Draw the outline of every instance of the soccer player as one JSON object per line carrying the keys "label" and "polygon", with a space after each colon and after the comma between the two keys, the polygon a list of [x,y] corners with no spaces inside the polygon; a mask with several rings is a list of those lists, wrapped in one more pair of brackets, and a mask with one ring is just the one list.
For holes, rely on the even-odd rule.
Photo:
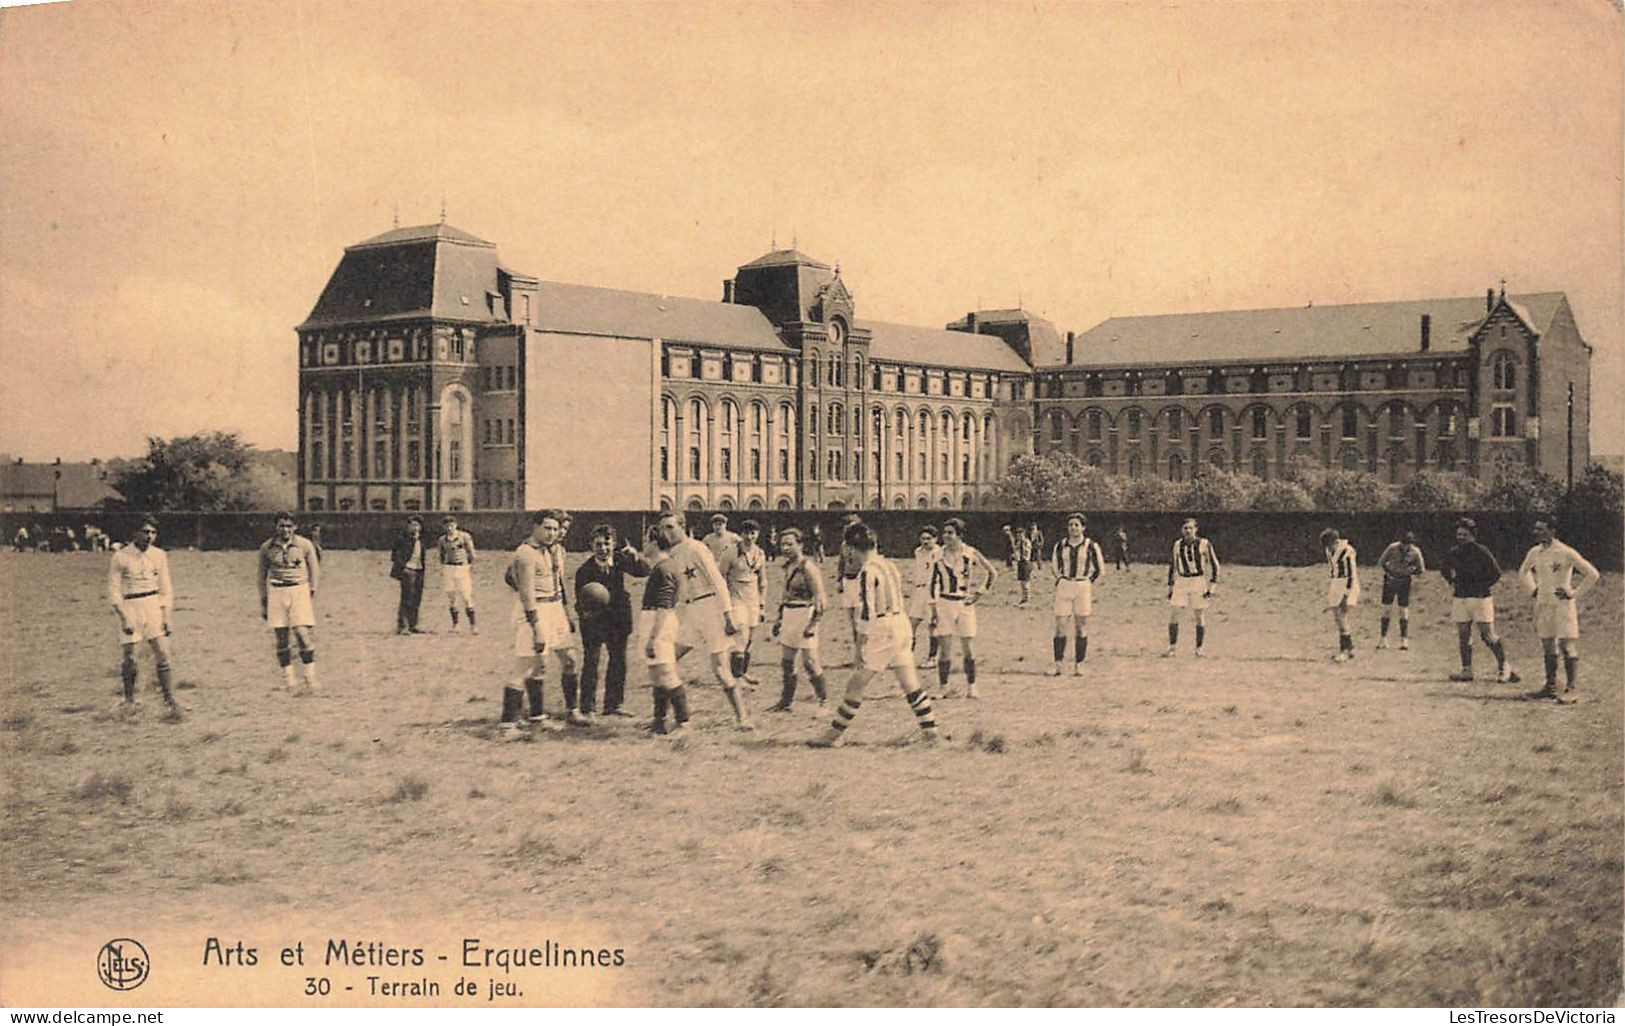
{"label": "soccer player", "polygon": [[1409,605],[1412,580],[1425,572],[1426,567],[1422,552],[1415,542],[1415,534],[1407,530],[1399,539],[1389,544],[1382,553],[1378,561],[1384,575],[1381,599],[1382,609],[1378,649],[1386,649],[1391,617],[1390,611],[1397,603],[1400,637],[1399,650],[1408,650]]}
{"label": "soccer player", "polygon": [[1521,679],[1508,662],[1503,642],[1495,632],[1492,590],[1502,575],[1502,569],[1491,552],[1475,540],[1476,522],[1469,518],[1461,518],[1456,529],[1457,544],[1447,552],[1441,571],[1443,578],[1453,587],[1452,618],[1457,627],[1461,670],[1450,675],[1450,681],[1468,682],[1473,680],[1472,655],[1472,632],[1475,623],[1482,640],[1495,656],[1498,664],[1497,680],[1504,683],[1516,683]]}
{"label": "soccer player", "polygon": [[[1575,690],[1579,660],[1577,599],[1596,584],[1600,577],[1598,569],[1571,547],[1556,539],[1550,520],[1543,518],[1534,522],[1533,531],[1537,544],[1528,551],[1520,567],[1520,578],[1534,602],[1534,626],[1542,644],[1545,675],[1544,687],[1531,696],[1563,701],[1556,688],[1558,656],[1561,650],[1565,676],[1565,694]],[[1580,576],[1577,584],[1573,578],[1577,572]]]}
{"label": "soccer player", "polygon": [[730,655],[730,667],[735,678],[754,685],[747,673],[750,667],[753,630],[764,620],[766,554],[759,546],[760,524],[751,518],[741,523],[737,541],[718,563],[728,583],[730,602],[738,631],[734,636],[735,651]]}
{"label": "soccer player", "polygon": [[319,582],[320,564],[313,543],[296,533],[293,515],[284,512],[276,515],[275,535],[259,548],[257,581],[262,617],[274,631],[276,656],[286,687],[295,687],[296,681],[290,637],[297,642],[307,691],[318,690],[313,633],[315,624],[314,601]]}
{"label": "soccer player", "polygon": [[1030,585],[1033,563],[1036,555],[1035,544],[1031,533],[1025,530],[1017,533],[1014,540],[1014,564],[1021,597],[1018,605],[1027,605],[1030,600]]}
{"label": "soccer player", "polygon": [[561,641],[551,646],[561,661],[561,686],[568,709],[567,718],[572,725],[586,726],[591,720],[587,710],[578,701],[578,670],[583,648],[571,589],[565,586],[564,570],[567,565],[567,549],[566,542],[572,521],[571,513],[561,510],[553,510],[559,526],[548,551],[560,581],[560,601],[569,631]]}
{"label": "soccer player", "polygon": [[[846,544],[843,532],[843,539],[838,553],[837,568],[839,576],[838,589],[842,607],[846,610],[851,630],[855,665],[861,641],[857,613],[860,598],[857,580],[861,566],[861,557]],[[843,519],[843,530],[862,521],[858,514],[847,514]]]}
{"label": "soccer player", "polygon": [[504,578],[517,595],[512,617],[514,670],[504,690],[500,726],[506,732],[516,731],[528,697],[530,723],[552,727],[545,711],[545,653],[550,649],[558,649],[567,704],[574,713],[575,664],[567,644],[573,630],[564,610],[564,571],[554,548],[559,532],[559,513],[549,510],[533,514],[531,534],[515,550]]}
{"label": "soccer player", "polygon": [[[963,542],[964,520],[950,517],[941,527],[942,551],[933,566],[931,582],[931,595],[936,607],[937,625],[935,631],[939,639],[938,677],[942,698],[948,697],[952,662],[949,651],[949,639],[958,639],[967,685],[967,698],[977,698],[975,657],[972,643],[977,634],[976,604],[992,587],[997,578],[997,570],[979,550]],[[977,568],[985,571],[985,583],[978,588],[973,579]]]}
{"label": "soccer player", "polygon": [[931,699],[917,681],[912,651],[912,638],[905,607],[901,577],[895,566],[875,551],[875,537],[868,526],[855,522],[843,531],[843,546],[859,556],[858,598],[858,621],[862,626],[862,644],[855,659],[852,674],[836,716],[824,734],[810,743],[817,748],[839,746],[860,708],[867,685],[877,673],[891,669],[929,745],[937,742],[938,735]]}
{"label": "soccer player", "polygon": [[912,588],[910,594],[908,611],[912,637],[917,634],[921,623],[927,624],[928,648],[927,658],[920,665],[923,669],[936,664],[940,645],[935,630],[937,620],[936,607],[931,595],[931,581],[934,565],[941,553],[937,530],[928,524],[920,530],[919,544],[914,552]]}
{"label": "soccer player", "polygon": [[[689,715],[686,689],[677,672],[676,639],[680,629],[677,612],[679,579],[672,566],[666,534],[657,527],[649,532],[654,548],[649,554],[649,570],[642,601],[644,628],[644,653],[653,691],[653,719],[650,729],[653,734],[680,737],[686,734]],[[674,715],[675,728],[669,732],[665,722],[668,710]]]}
{"label": "soccer player", "polygon": [[740,539],[739,535],[729,529],[729,518],[724,514],[719,512],[710,517],[711,530],[702,540],[720,566],[726,554],[736,549]]}
{"label": "soccer player", "polygon": [[448,514],[442,518],[442,533],[438,541],[442,586],[448,602],[452,634],[459,630],[459,600],[466,611],[470,634],[478,634],[471,571],[476,558],[476,548],[471,533],[460,529],[455,516]]}
{"label": "soccer player", "polygon": [[774,712],[791,712],[797,686],[796,663],[799,656],[821,709],[826,703],[826,684],[818,649],[818,629],[827,605],[826,589],[819,567],[803,550],[801,531],[790,526],[779,534],[779,548],[784,557],[785,580],[781,600],[771,634],[781,645],[782,692],[779,702],[769,708]]}
{"label": "soccer player", "polygon": [[1325,611],[1332,613],[1338,633],[1339,649],[1333,661],[1344,662],[1354,659],[1354,648],[1347,620],[1350,609],[1357,605],[1360,589],[1355,548],[1333,528],[1325,528],[1320,535],[1320,542],[1328,563],[1329,573]]}
{"label": "soccer player", "polygon": [[123,697],[120,711],[129,712],[135,710],[137,670],[134,653],[137,641],[146,641],[154,653],[156,673],[155,685],[167,708],[166,718],[174,721],[180,718],[181,710],[173,696],[171,680],[171,653],[168,639],[171,634],[170,612],[173,607],[173,595],[166,553],[153,543],[158,533],[156,521],[144,517],[129,543],[116,551],[110,561],[107,583],[109,599],[118,618],[121,632]]}
{"label": "soccer player", "polygon": [[734,651],[733,636],[736,630],[727,583],[709,549],[702,543],[689,537],[682,515],[670,511],[660,517],[658,524],[669,550],[672,571],[680,577],[681,625],[699,639],[709,655],[713,671],[736,718],[736,726],[742,730],[753,729],[744,697],[731,670],[729,655]]}
{"label": "soccer player", "polygon": [[1168,598],[1170,609],[1168,632],[1169,645],[1164,655],[1170,657],[1176,655],[1180,621],[1179,611],[1182,607],[1191,609],[1194,617],[1195,656],[1203,657],[1206,634],[1204,612],[1217,589],[1219,570],[1219,563],[1210,541],[1199,534],[1197,519],[1187,517],[1181,525],[1181,537],[1174,542],[1168,574]]}
{"label": "soccer player", "polygon": [[1056,583],[1054,610],[1053,665],[1050,676],[1062,676],[1068,635],[1074,636],[1074,675],[1082,676],[1088,645],[1088,620],[1092,612],[1092,584],[1098,580],[1103,570],[1103,556],[1099,544],[1086,536],[1087,522],[1084,513],[1076,512],[1068,516],[1065,537],[1055,545],[1051,558],[1051,567]]}

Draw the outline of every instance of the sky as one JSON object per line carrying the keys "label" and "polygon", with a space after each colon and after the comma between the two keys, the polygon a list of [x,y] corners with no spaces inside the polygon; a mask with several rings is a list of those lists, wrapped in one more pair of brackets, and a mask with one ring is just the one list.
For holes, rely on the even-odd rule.
{"label": "sky", "polygon": [[1594,451],[1625,450],[1622,343],[1622,19],[1607,0],[1483,2],[644,4],[329,2],[75,2],[0,10],[0,453],[40,460],[137,455],[148,437],[227,429],[266,449],[296,447],[296,326],[308,313],[345,247],[400,224],[447,222],[496,243],[505,265],[552,280],[720,299],[721,281],[776,242],[839,264],[863,318],[939,326],[975,307],[1023,306],[1077,332],[1115,315],[1479,295],[1505,278],[1509,292],[1565,291],[1593,347]]}

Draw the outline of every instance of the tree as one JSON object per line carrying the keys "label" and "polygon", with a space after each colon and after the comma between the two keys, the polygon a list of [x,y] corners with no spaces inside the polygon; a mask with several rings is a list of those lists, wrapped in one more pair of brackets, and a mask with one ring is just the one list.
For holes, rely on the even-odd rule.
{"label": "tree", "polygon": [[1115,509],[1119,501],[1117,481],[1100,469],[1089,466],[1072,454],[1061,452],[1041,454],[1022,454],[1013,459],[1005,476],[999,481],[995,492],[997,504],[1013,509]]}
{"label": "tree", "polygon": [[1329,511],[1371,511],[1389,508],[1394,504],[1394,490],[1375,476],[1365,472],[1340,470],[1327,472],[1312,493],[1316,508]]}
{"label": "tree", "polygon": [[1253,510],[1263,512],[1301,512],[1312,511],[1315,507],[1314,500],[1306,489],[1295,481],[1281,480],[1272,480],[1262,484],[1253,497],[1249,507]]}
{"label": "tree", "polygon": [[1163,511],[1175,509],[1183,496],[1183,486],[1155,477],[1141,477],[1129,480],[1121,487],[1119,498],[1122,509],[1137,511]]}
{"label": "tree", "polygon": [[1617,522],[1625,512],[1625,481],[1620,474],[1596,464],[1588,466],[1563,502],[1565,510],[1578,515],[1609,519]]}
{"label": "tree", "polygon": [[213,511],[262,509],[274,503],[276,497],[264,494],[255,463],[255,450],[235,433],[209,432],[172,439],[149,437],[146,456],[122,464],[112,471],[113,485],[123,494],[129,507],[152,511]]}

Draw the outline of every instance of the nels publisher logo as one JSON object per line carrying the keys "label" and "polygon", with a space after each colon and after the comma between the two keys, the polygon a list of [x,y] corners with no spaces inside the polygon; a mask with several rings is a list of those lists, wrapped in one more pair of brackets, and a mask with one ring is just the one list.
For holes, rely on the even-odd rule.
{"label": "nels publisher logo", "polygon": [[139,987],[149,976],[150,960],[146,949],[137,941],[127,938],[117,938],[103,945],[97,957],[97,970],[100,981],[111,990],[128,991]]}

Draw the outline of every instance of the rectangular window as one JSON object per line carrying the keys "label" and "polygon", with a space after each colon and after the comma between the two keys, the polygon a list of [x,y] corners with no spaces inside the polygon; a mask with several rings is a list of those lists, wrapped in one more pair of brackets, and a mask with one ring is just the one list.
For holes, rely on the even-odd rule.
{"label": "rectangular window", "polygon": [[1296,438],[1301,441],[1306,441],[1312,439],[1312,414],[1309,408],[1300,408],[1297,413],[1296,420]]}
{"label": "rectangular window", "polygon": [[509,417],[506,422],[506,443],[511,445],[516,443],[515,424],[515,420]]}
{"label": "rectangular window", "polygon": [[720,475],[722,480],[729,481],[733,479],[732,456],[732,450],[727,447],[723,447],[720,451]]}
{"label": "rectangular window", "polygon": [[750,480],[761,480],[762,476],[762,454],[760,448],[752,448],[750,451]]}
{"label": "rectangular window", "polygon": [[407,448],[407,463],[408,477],[417,478],[421,476],[421,454],[420,443],[416,441],[409,441]]}
{"label": "rectangular window", "polygon": [[1341,438],[1346,439],[1355,439],[1358,435],[1358,411],[1352,407],[1344,407],[1342,415],[1342,431]]}
{"label": "rectangular window", "polygon": [[388,477],[387,454],[387,444],[382,441],[375,441],[374,446],[374,464],[373,477],[378,478]]}
{"label": "rectangular window", "polygon": [[449,441],[449,476],[455,480],[461,477],[462,448],[460,439],[454,438]]}
{"label": "rectangular window", "polygon": [[1492,409],[1492,437],[1509,438],[1517,436],[1516,425],[1516,418],[1513,406],[1509,404],[1497,404]]}
{"label": "rectangular window", "polygon": [[345,441],[342,446],[341,457],[340,477],[345,478],[349,478],[352,472],[354,449],[353,442]]}

